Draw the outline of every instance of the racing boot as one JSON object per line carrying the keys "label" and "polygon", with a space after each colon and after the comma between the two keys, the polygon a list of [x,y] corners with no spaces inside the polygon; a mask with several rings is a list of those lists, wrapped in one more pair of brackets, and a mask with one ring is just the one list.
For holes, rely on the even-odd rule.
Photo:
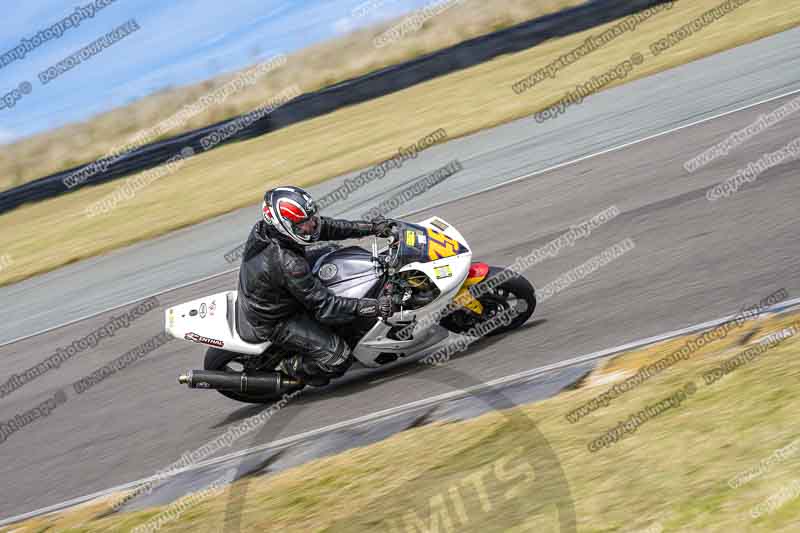
{"label": "racing boot", "polygon": [[285,358],[278,366],[278,370],[282,371],[289,376],[313,387],[324,387],[330,383],[330,377],[323,374],[313,373],[308,372],[304,364],[304,357],[298,354]]}

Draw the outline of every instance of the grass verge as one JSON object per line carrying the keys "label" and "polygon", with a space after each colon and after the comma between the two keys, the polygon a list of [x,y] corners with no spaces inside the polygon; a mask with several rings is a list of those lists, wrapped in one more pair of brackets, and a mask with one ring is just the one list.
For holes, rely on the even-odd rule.
{"label": "grass verge", "polygon": [[[638,369],[680,348],[688,339],[677,339],[613,358],[578,388],[542,402],[488,414],[473,420],[411,429],[381,442],[272,475],[251,479],[241,517],[241,531],[556,531],[556,504],[572,503],[579,532],[633,531],[795,531],[800,499],[793,483],[800,473],[800,433],[792,422],[800,396],[797,385],[800,366],[800,313],[755,320],[711,344],[576,423],[569,423],[564,415]],[[50,530],[84,532],[127,531],[156,517],[164,508],[95,518],[105,507],[101,503],[7,527],[21,533]],[[592,454],[586,444],[636,412],[682,389],[689,382],[695,382],[697,391],[680,404],[643,423],[636,431],[610,446]],[[198,503],[160,531],[220,531],[230,490],[240,490],[241,480],[222,494]],[[771,334],[793,326],[797,333],[709,386],[702,375]],[[540,460],[551,452],[557,457],[557,465]],[[731,484],[736,475],[749,471],[749,475]],[[562,472],[568,485],[557,482]],[[537,430],[545,439],[532,438]]]}
{"label": "grass verge", "polygon": [[559,73],[556,77],[518,96],[510,85],[613,24],[563,38],[419,85],[391,95],[298,124],[263,137],[225,147],[188,160],[178,171],[155,181],[105,215],[88,218],[83,210],[123,185],[124,180],[82,189],[64,196],[24,206],[1,216],[0,252],[9,259],[0,270],[0,285],[11,283],[66,264],[181,228],[256,202],[266,188],[286,182],[306,186],[391,157],[399,146],[407,146],[441,127],[453,138],[532,114],[557,102],[566,90],[608,70],[638,50],[646,59],[629,77],[610,86],[649,75],[794,27],[800,23],[800,4],[776,0],[753,0],[662,54],[652,57],[648,45],[719,4],[719,0],[680,1],[670,10],[661,13]]}
{"label": "grass verge", "polygon": [[[296,83],[303,92],[308,92],[451,46],[475,37],[580,4],[584,0],[548,0],[544,2],[531,2],[527,0],[502,0],[491,2],[480,0],[460,0],[443,12],[428,20],[416,31],[390,46],[375,48],[373,39],[402,19],[385,21],[303,49],[289,55],[286,65],[225,99],[224,103],[208,108],[156,139],[172,136],[254,110],[264,104],[265,97]],[[0,191],[101,157],[116,146],[124,144],[139,131],[148,129],[233,78],[237,73],[219,76],[194,85],[168,88],[129,104],[95,116],[83,122],[74,123],[27,138],[3,147],[0,153]],[[393,0],[360,3],[374,16],[384,10]],[[342,9],[343,31],[365,20]],[[259,56],[260,46],[255,46],[252,62],[266,59]]]}

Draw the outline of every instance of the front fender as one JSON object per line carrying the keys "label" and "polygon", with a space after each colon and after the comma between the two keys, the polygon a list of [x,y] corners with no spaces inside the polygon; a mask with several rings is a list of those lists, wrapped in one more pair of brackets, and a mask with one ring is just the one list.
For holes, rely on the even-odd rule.
{"label": "front fender", "polygon": [[459,290],[453,300],[455,304],[470,310],[478,314],[483,314],[483,309],[481,303],[470,294],[469,287],[481,282],[489,275],[489,265],[482,262],[473,262],[470,267],[467,277]]}

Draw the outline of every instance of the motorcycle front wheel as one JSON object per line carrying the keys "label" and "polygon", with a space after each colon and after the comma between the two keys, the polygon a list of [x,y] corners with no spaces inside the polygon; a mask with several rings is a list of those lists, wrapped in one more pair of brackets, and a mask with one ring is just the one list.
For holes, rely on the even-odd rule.
{"label": "motorcycle front wheel", "polygon": [[[524,277],[518,274],[511,274],[507,281],[477,297],[484,311],[480,317],[467,310],[458,310],[442,318],[440,325],[452,332],[462,334],[469,334],[469,330],[499,314],[514,309],[516,315],[510,323],[493,329],[486,336],[492,336],[502,334],[518,328],[528,320],[535,310],[537,302],[533,285]],[[508,270],[501,267],[490,267],[486,280]]]}

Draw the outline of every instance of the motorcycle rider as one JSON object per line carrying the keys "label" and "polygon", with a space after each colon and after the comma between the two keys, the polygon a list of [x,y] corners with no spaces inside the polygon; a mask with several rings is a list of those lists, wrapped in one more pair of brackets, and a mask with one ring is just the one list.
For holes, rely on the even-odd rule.
{"label": "motorcycle rider", "polygon": [[343,339],[325,326],[346,323],[357,317],[389,317],[393,311],[391,298],[385,294],[376,299],[361,299],[336,296],[313,274],[306,253],[306,247],[318,241],[341,240],[372,235],[387,237],[391,234],[392,221],[377,218],[371,222],[339,220],[320,216],[316,204],[308,192],[298,187],[284,186],[265,191],[262,203],[262,219],[254,225],[246,242],[239,273],[236,324],[242,340],[254,343],[270,341],[295,353],[281,363],[281,370],[299,380],[314,386],[323,386],[329,383],[331,377],[340,377],[352,363],[351,349]]}

